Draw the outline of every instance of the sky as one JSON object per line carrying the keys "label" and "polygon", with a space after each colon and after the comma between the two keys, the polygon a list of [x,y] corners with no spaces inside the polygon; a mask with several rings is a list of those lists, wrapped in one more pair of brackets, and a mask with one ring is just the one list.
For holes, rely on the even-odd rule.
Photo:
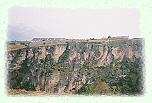
{"label": "sky", "polygon": [[7,33],[8,35],[8,40],[32,40],[32,38],[42,37],[53,38],[59,38],[80,39],[99,38],[111,36],[128,36],[131,38],[136,37],[140,37],[139,22],[139,16],[140,18],[139,11],[136,9],[122,9],[118,8],[108,9],[65,9],[59,8],[61,9],[42,8],[22,7],[21,7],[12,7],[14,8],[10,8],[9,12],[8,29]]}

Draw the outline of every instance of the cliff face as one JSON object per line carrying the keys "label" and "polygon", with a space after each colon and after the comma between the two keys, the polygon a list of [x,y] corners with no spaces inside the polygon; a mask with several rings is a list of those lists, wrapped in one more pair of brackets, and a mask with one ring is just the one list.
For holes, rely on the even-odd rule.
{"label": "cliff face", "polygon": [[52,93],[60,94],[64,93],[73,94],[77,93],[80,94],[121,94],[119,93],[126,94],[136,94],[142,92],[142,73],[143,63],[142,59],[143,57],[143,53],[142,40],[136,40],[132,39],[130,40],[114,40],[106,42],[68,42],[65,44],[48,45],[43,46],[31,47],[29,46],[26,48],[16,50],[8,51],[7,63],[8,75],[8,87],[11,89],[22,89],[38,91],[44,91]]}

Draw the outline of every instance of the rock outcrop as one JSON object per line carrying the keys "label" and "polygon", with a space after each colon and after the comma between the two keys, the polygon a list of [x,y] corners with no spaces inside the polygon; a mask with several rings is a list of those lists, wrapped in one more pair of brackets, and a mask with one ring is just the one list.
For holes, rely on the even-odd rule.
{"label": "rock outcrop", "polygon": [[[109,94],[114,94],[124,93],[128,94],[134,91],[136,91],[132,94],[141,93],[142,89],[142,79],[143,57],[143,48],[142,39],[131,39],[127,40],[113,40],[105,42],[101,41],[95,42],[91,42],[91,40],[86,42],[68,42],[65,44],[48,45],[33,47],[35,46],[27,46],[27,48],[20,49],[16,50],[12,50],[8,51],[7,63],[8,77],[8,87],[11,89],[22,89],[38,91],[44,91],[52,93],[61,94],[67,93],[69,94],[82,93],[86,91],[84,86],[89,86],[86,88],[93,88],[91,93],[104,94],[111,93]],[[130,90],[130,92],[123,92],[124,84],[120,82],[125,80],[128,84],[127,77],[131,77],[128,79],[133,79],[132,81],[138,89],[138,90]],[[139,75],[135,75],[131,71],[135,69],[135,73],[138,73]],[[130,87],[124,87],[127,89]]]}

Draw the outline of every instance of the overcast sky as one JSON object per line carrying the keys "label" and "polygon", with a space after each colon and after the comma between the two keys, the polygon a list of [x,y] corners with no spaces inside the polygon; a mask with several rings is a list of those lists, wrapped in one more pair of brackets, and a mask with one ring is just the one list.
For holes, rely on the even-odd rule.
{"label": "overcast sky", "polygon": [[140,37],[139,24],[139,11],[136,9],[52,9],[40,8],[18,7],[14,7],[9,10],[9,14],[8,35],[8,39],[11,40],[30,40],[35,37],[47,37],[51,38],[52,37],[73,38],[97,38],[108,37],[108,35],[115,36],[123,36],[136,37]]}

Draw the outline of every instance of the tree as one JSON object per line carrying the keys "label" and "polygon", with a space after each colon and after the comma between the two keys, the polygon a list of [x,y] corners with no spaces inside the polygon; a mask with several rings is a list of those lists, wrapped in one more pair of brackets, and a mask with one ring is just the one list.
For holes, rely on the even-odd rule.
{"label": "tree", "polygon": [[108,36],[108,39],[112,37],[110,36]]}

